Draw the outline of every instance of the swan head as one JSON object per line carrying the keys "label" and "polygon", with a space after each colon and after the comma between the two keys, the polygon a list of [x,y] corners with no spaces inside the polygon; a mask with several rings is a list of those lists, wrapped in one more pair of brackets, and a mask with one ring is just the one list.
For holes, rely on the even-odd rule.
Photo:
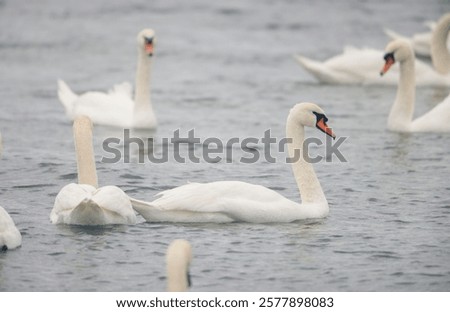
{"label": "swan head", "polygon": [[150,57],[153,56],[153,53],[155,41],[155,34],[154,30],[150,29],[142,29],[144,30],[140,31],[137,37],[138,45],[139,50],[145,52],[146,55]]}
{"label": "swan head", "polygon": [[291,114],[297,117],[297,120],[301,125],[316,128],[323,132],[334,139],[336,137],[331,128],[327,124],[328,119],[325,114],[323,110],[316,104],[312,103],[307,103],[303,102],[305,103],[300,103],[295,105],[293,109],[291,110]]}
{"label": "swan head", "polygon": [[385,50],[384,61],[385,59],[385,64],[380,72],[381,76],[385,74],[395,62],[402,62],[406,60],[414,57],[414,53],[412,48],[411,43],[404,39],[397,39],[392,41],[386,46]]}

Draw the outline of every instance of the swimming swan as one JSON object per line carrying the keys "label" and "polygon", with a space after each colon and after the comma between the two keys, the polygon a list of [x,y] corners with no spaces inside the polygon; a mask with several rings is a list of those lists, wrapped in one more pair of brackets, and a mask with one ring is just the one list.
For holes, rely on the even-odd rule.
{"label": "swimming swan", "polygon": [[166,253],[167,284],[167,291],[174,292],[187,291],[191,285],[191,281],[189,272],[189,268],[192,260],[192,249],[190,244],[187,240],[181,239],[177,239],[172,242],[169,246]]}
{"label": "swimming swan", "polygon": [[[396,85],[398,82],[398,73],[399,69],[395,66],[392,70],[394,74],[385,80],[381,79],[378,75],[379,68],[382,63],[379,56],[383,51],[366,48],[360,49],[353,47],[345,47],[343,54],[335,56],[323,62],[315,61],[300,55],[295,55],[296,60],[311,74],[320,82],[330,84],[350,84],[373,85]],[[419,60],[415,60],[416,65],[415,70],[417,85],[424,86],[450,86],[450,76],[442,76],[431,67],[425,63]]]}
{"label": "swimming swan", "polygon": [[430,111],[424,115],[412,121],[414,111],[415,95],[415,81],[414,68],[415,64],[414,59],[414,53],[410,43],[402,39],[397,39],[388,44],[385,49],[386,53],[384,57],[386,63],[379,74],[384,75],[395,62],[399,62],[400,68],[400,77],[395,101],[391,109],[388,119],[388,129],[393,131],[404,132],[446,132],[450,131],[450,95]]}
{"label": "swimming swan", "polygon": [[292,108],[287,119],[286,132],[288,138],[293,139],[288,144],[288,149],[291,159],[296,159],[292,163],[293,172],[301,195],[302,204],[290,200],[274,191],[262,186],[236,181],[223,181],[208,183],[192,183],[159,193],[160,197],[152,202],[147,202],[131,199],[133,208],[149,222],[229,222],[238,221],[258,223],[281,222],[289,222],[300,219],[315,218],[322,218],[328,215],[329,209],[327,201],[311,164],[297,154],[304,141],[304,126],[316,127],[330,136],[335,137],[332,131],[326,124],[328,119],[320,107],[312,103],[299,103]]}
{"label": "swimming swan", "polygon": [[154,31],[150,29],[144,29],[138,35],[138,57],[136,77],[136,86],[134,100],[132,97],[132,86],[128,83],[123,83],[119,85],[115,85],[108,93],[96,92],[88,92],[78,96],[74,94],[64,81],[58,79],[58,95],[61,102],[65,108],[67,116],[72,120],[77,116],[81,115],[85,115],[90,117],[94,124],[126,128],[153,129],[157,127],[157,121],[153,111],[150,99],[150,72],[155,36]]}
{"label": "swimming swan", "polygon": [[63,187],[56,197],[54,205],[50,215],[51,222],[55,224],[62,223],[66,224],[89,225],[124,224],[136,224],[136,216],[133,210],[128,196],[119,188],[115,186],[107,186],[98,188],[97,183],[97,176],[92,141],[92,122],[87,116],[80,116],[75,119],[73,127],[78,171],[78,180],[79,184],[72,183]]}
{"label": "swimming swan", "polygon": [[[295,56],[300,65],[321,82],[332,84],[359,84],[396,85],[399,80],[399,69],[397,65],[391,69],[392,75],[381,80],[377,73],[382,64],[379,57],[382,51],[368,48],[360,49],[352,47],[348,47],[344,49],[343,54],[335,56],[323,62],[315,61],[300,55]],[[450,56],[446,46],[448,30],[450,26],[450,13],[440,19],[433,32],[433,38],[431,41],[431,51],[434,68],[419,60],[415,60],[415,68],[416,84],[419,86],[450,86],[450,70]]]}
{"label": "swimming swan", "polygon": [[20,231],[16,227],[14,222],[7,212],[6,212],[4,208],[0,206],[0,251],[4,251],[14,249],[20,246],[22,242],[22,237]]}

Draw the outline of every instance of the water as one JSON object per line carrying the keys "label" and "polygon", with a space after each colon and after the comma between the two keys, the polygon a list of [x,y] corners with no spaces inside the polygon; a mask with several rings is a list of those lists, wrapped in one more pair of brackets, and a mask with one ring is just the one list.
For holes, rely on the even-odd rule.
{"label": "water", "polygon": [[[225,3],[197,0],[179,3],[174,1],[92,1],[88,3],[49,1],[0,1],[0,125],[5,147],[0,169],[0,204],[9,211],[23,235],[23,246],[17,250],[0,254],[0,291],[164,291],[164,252],[171,239],[186,238],[193,244],[194,260],[192,267],[193,291],[450,291],[450,213],[449,186],[450,134],[399,134],[386,131],[387,114],[395,96],[395,88],[320,85],[296,64],[291,55],[298,52],[317,59],[324,59],[341,52],[344,43],[383,49],[386,43],[383,25],[408,35],[424,30],[421,22],[436,19],[450,8],[449,1],[413,1],[406,7],[391,1],[349,1],[332,4],[326,1],[229,1]],[[300,101],[314,101],[324,108],[337,135],[349,137],[340,149],[349,162],[318,163],[315,168],[330,205],[330,216],[322,220],[301,221],[288,224],[150,224],[139,218],[138,225],[95,228],[51,225],[48,219],[55,196],[62,187],[76,179],[71,127],[56,96],[56,78],[63,78],[75,91],[104,90],[123,80],[134,81],[136,58],[135,35],[144,27],[153,27],[158,35],[152,77],[152,99],[160,124],[156,138],[171,137],[179,127],[182,134],[193,128],[199,137],[262,137],[265,130],[270,128],[274,136],[283,137],[285,118],[291,106]],[[101,164],[101,140],[113,133],[97,127],[94,135],[100,185],[116,184],[135,198],[149,199],[159,191],[193,181],[201,182],[236,179],[269,187],[294,200],[299,198],[289,165],[281,162],[270,164],[262,160],[252,166],[236,163],[137,164],[135,153],[130,164]],[[447,89],[423,88],[417,92],[416,114],[424,113],[448,94]],[[319,132],[311,130],[308,135],[323,137]]]}

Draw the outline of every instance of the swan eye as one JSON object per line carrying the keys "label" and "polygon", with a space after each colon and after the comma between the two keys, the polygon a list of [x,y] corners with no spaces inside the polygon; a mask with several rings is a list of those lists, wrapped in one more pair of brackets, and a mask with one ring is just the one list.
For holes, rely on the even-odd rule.
{"label": "swan eye", "polygon": [[394,53],[386,53],[384,56],[384,60],[386,61],[391,60],[389,61],[395,62],[395,60]]}
{"label": "swan eye", "polygon": [[328,120],[328,119],[325,115],[321,113],[314,112],[312,113],[316,116],[317,122],[323,119],[326,123]]}

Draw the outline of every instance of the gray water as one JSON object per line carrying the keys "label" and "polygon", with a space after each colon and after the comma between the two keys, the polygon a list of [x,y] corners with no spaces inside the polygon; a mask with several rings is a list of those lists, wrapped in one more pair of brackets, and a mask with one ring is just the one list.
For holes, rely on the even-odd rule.
{"label": "gray water", "polygon": [[[325,59],[341,52],[345,44],[383,49],[386,43],[383,25],[407,35],[425,30],[422,22],[436,19],[450,8],[449,1],[370,1],[223,1],[105,1],[3,1],[0,5],[0,126],[4,142],[4,152],[0,164],[0,204],[11,214],[23,236],[23,247],[0,255],[0,291],[163,291],[165,282],[164,255],[167,245],[175,238],[187,238],[193,245],[194,259],[191,269],[194,291],[450,291],[450,187],[449,182],[450,134],[399,134],[386,131],[387,115],[395,96],[396,87],[346,86],[320,85],[294,62],[291,54],[299,53],[318,59]],[[62,78],[77,92],[106,89],[124,80],[134,82],[136,59],[135,35],[144,27],[153,27],[158,35],[152,72],[152,101],[160,123],[155,138],[171,137],[178,127],[184,134],[193,127],[199,137],[261,137],[266,129],[271,129],[274,136],[283,138],[285,121],[289,108],[299,101],[314,101],[323,107],[336,134],[348,138],[340,149],[347,161],[314,164],[330,206],[329,218],[284,224],[184,224],[146,223],[140,216],[138,225],[95,228],[51,225],[49,217],[56,194],[66,184],[77,180],[71,127],[56,96],[56,79]],[[269,163],[263,160],[251,165],[235,163],[137,163],[135,153],[130,163],[101,164],[103,139],[114,134],[112,130],[95,127],[95,144],[100,185],[117,185],[135,198],[150,199],[158,192],[192,181],[240,180],[266,186],[293,200],[298,200],[298,191],[289,166],[285,162]],[[424,113],[447,96],[449,89],[422,88],[417,91],[416,114]],[[322,134],[312,129],[308,134],[323,138]]]}

